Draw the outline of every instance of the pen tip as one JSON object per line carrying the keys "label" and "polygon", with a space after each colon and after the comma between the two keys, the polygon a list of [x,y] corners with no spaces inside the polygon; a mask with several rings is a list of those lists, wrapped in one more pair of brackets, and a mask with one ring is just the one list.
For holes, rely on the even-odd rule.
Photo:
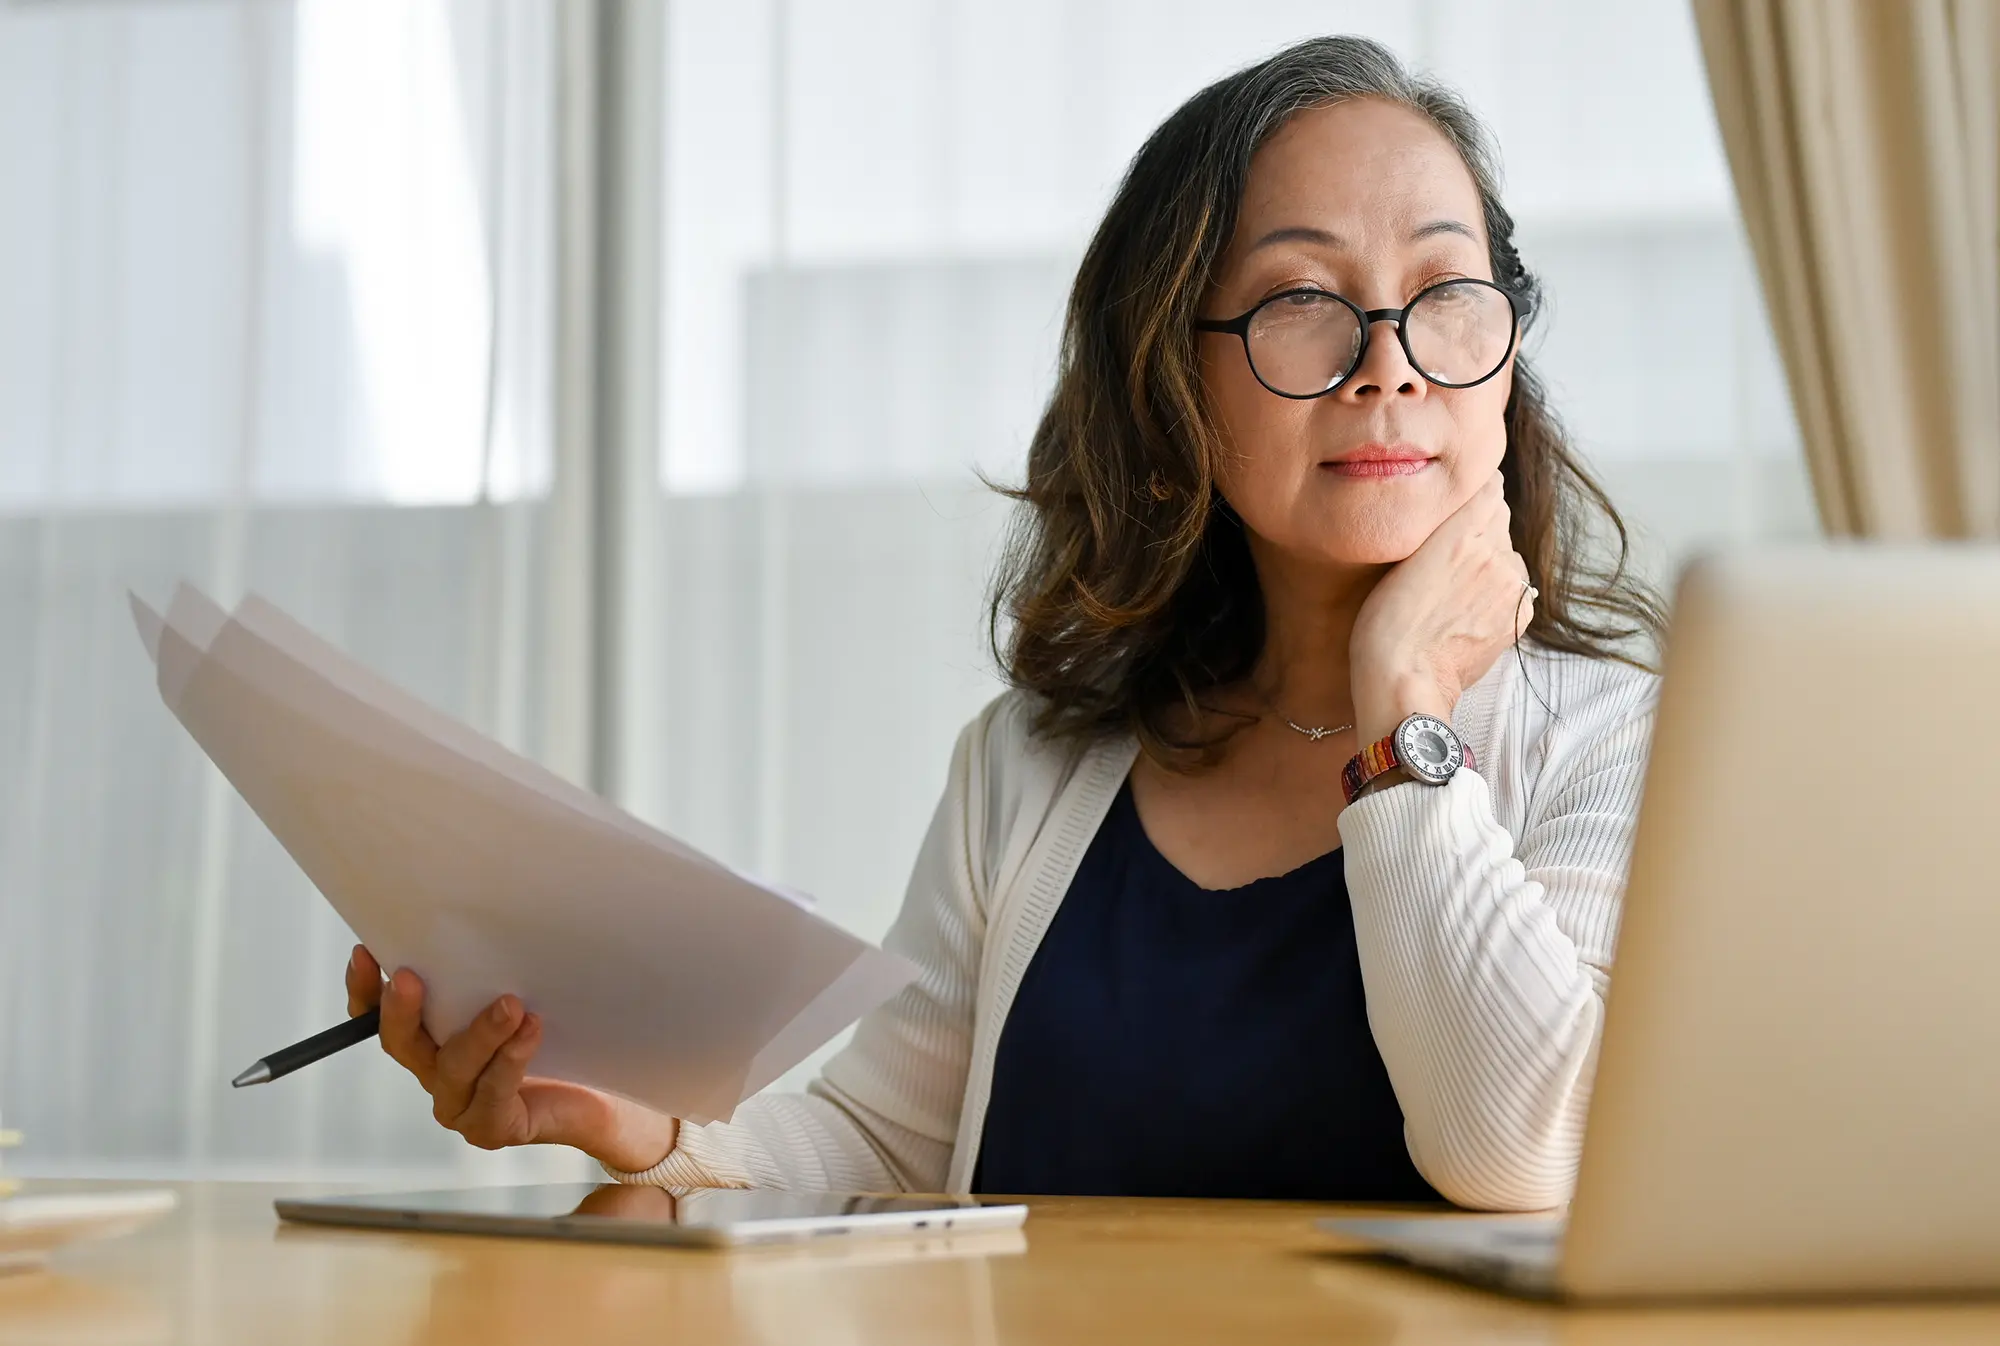
{"label": "pen tip", "polygon": [[269,1081],[272,1077],[268,1061],[260,1060],[232,1079],[232,1086],[236,1088],[259,1084]]}

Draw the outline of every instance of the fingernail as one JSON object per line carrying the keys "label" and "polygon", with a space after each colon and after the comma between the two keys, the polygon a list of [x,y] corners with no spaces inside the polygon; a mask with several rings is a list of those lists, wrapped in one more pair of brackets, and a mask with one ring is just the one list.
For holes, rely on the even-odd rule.
{"label": "fingernail", "polygon": [[348,966],[350,970],[358,968],[361,946],[357,945],[351,952]]}
{"label": "fingernail", "polygon": [[497,1025],[505,1023],[509,1017],[508,1007],[504,999],[495,1002],[489,1011],[488,1016],[491,1022]]}

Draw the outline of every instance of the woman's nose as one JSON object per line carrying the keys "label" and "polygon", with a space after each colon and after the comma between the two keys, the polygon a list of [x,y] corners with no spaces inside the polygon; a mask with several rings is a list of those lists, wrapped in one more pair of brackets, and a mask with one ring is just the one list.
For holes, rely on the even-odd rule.
{"label": "woman's nose", "polygon": [[1410,395],[1422,396],[1428,387],[1427,382],[1411,364],[1400,341],[1400,319],[1371,316],[1366,347],[1362,360],[1336,393],[1338,397],[1357,400],[1391,392]]}

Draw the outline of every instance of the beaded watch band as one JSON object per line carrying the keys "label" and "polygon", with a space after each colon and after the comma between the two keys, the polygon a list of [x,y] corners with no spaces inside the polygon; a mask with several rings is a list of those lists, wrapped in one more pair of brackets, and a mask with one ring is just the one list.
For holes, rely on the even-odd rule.
{"label": "beaded watch band", "polygon": [[1345,802],[1351,805],[1363,787],[1371,780],[1400,765],[1396,757],[1394,743],[1395,737],[1393,733],[1365,746],[1343,768],[1341,782]]}

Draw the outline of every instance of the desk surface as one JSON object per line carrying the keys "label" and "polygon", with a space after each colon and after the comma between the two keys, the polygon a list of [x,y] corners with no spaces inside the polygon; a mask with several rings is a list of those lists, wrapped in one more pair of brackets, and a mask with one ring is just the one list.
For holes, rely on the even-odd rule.
{"label": "desk surface", "polygon": [[169,1219],[129,1238],[66,1250],[47,1272],[0,1277],[0,1346],[40,1343],[366,1343],[370,1346],[570,1342],[831,1343],[1159,1343],[1434,1343],[1735,1344],[1982,1343],[2000,1342],[2000,1301],[1881,1305],[1573,1311],[1519,1303],[1350,1256],[1309,1222],[1328,1208],[1274,1203],[1064,1199],[1035,1200],[1024,1234],[990,1242],[725,1253],[280,1225],[270,1210],[273,1197],[300,1189],[261,1184],[182,1184],[182,1207]]}

